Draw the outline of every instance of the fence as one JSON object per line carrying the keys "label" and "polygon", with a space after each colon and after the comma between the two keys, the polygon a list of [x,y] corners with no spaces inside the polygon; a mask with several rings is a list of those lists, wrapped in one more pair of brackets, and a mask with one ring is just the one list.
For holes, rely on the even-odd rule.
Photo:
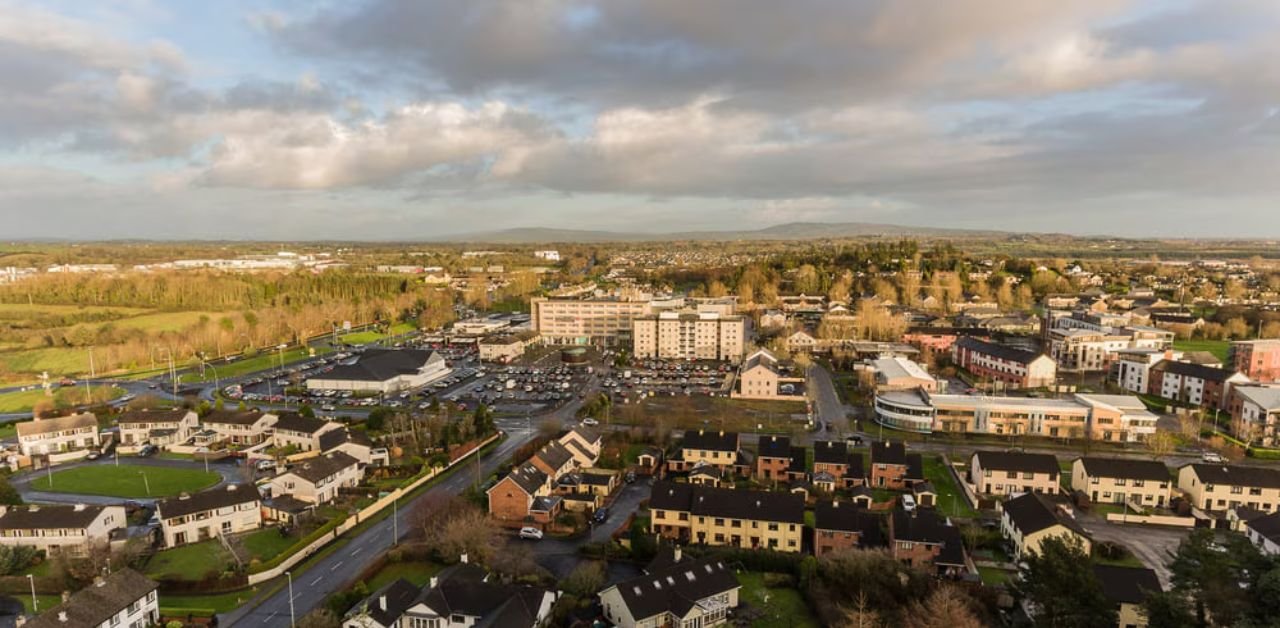
{"label": "fence", "polygon": [[1106,517],[1107,522],[1158,525],[1182,527],[1195,527],[1197,520],[1193,517],[1186,517],[1163,515],[1141,515],[1114,513],[1108,513]]}
{"label": "fence", "polygon": [[408,485],[395,489],[336,526],[331,532],[323,535],[271,568],[249,575],[248,584],[253,586],[277,577],[360,523],[376,515],[407,494],[415,490],[444,472],[461,463],[472,455],[478,455],[481,449],[499,438],[502,434],[496,434],[479,443],[460,457],[443,467],[435,467]]}

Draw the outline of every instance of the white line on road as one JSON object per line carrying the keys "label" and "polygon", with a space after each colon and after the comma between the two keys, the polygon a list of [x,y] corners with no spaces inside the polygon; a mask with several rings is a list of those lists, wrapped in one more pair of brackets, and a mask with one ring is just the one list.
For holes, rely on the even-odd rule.
{"label": "white line on road", "polygon": [[352,557],[356,556],[361,550],[362,552],[363,547],[359,547],[352,551],[349,555]]}
{"label": "white line on road", "polygon": [[344,561],[340,561],[331,567],[331,571],[334,571],[341,567]]}
{"label": "white line on road", "polygon": [[264,624],[269,623],[274,617],[277,613],[278,612],[272,612],[271,615],[267,616],[263,621]]}
{"label": "white line on road", "polygon": [[323,576],[319,576],[311,582],[309,586],[314,586],[322,580]]}

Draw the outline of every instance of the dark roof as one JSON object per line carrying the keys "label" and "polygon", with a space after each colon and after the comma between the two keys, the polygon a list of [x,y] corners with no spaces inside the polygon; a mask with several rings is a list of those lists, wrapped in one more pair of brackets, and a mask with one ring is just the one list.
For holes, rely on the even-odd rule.
{"label": "dark roof", "polygon": [[740,587],[735,574],[720,560],[713,557],[697,560],[686,560],[667,567],[651,571],[644,575],[615,585],[631,616],[638,621],[670,612],[678,617],[683,617],[701,600],[731,591]]}
{"label": "dark roof", "polygon": [[[525,464],[512,469],[506,477],[511,480],[525,492],[530,495],[536,493],[547,482],[547,475],[543,472],[530,464]],[[488,490],[493,490],[498,486],[496,485]]]}
{"label": "dark roof", "polygon": [[695,515],[804,524],[804,496],[788,493],[725,489],[661,481],[654,484],[651,494],[650,507],[664,510],[687,511]]}
{"label": "dark roof", "polygon": [[1083,457],[1079,459],[1088,475],[1103,477],[1146,480],[1164,482],[1168,482],[1171,478],[1169,470],[1163,463],[1152,460]]}
{"label": "dark roof", "polygon": [[989,355],[1007,361],[1027,364],[1043,355],[1033,352],[984,341],[971,336],[963,336],[956,341],[955,346],[977,353]]}
{"label": "dark roof", "polygon": [[819,463],[838,464],[849,464],[848,449],[846,443],[841,441],[815,441],[814,446],[814,460],[815,464]]}
{"label": "dark roof", "polygon": [[941,545],[942,549],[934,559],[934,564],[957,565],[964,565],[963,540],[959,529],[934,511],[925,509],[917,509],[911,512],[895,510],[892,516],[892,541],[909,541],[915,543],[921,543]]}
{"label": "dark roof", "polygon": [[906,455],[907,465],[907,472],[903,479],[922,481],[924,480],[923,464],[921,454],[914,453]]}
{"label": "dark roof", "polygon": [[583,473],[581,476],[581,483],[591,485],[601,485],[606,486],[613,482],[616,477],[614,474],[596,473]]}
{"label": "dark roof", "polygon": [[758,458],[788,458],[790,455],[790,437],[783,435],[761,435],[759,439],[758,448]]}
{"label": "dark roof", "polygon": [[368,349],[352,363],[336,365],[330,372],[315,377],[319,380],[384,381],[403,375],[417,373],[431,359],[442,359],[435,352],[424,350],[400,349]]}
{"label": "dark roof", "polygon": [[1115,604],[1121,603],[1140,604],[1144,602],[1149,594],[1163,591],[1154,570],[1140,567],[1128,567],[1112,565],[1094,564],[1093,569],[1101,585],[1104,595]]}
{"label": "dark roof", "polygon": [[484,569],[469,563],[464,563],[447,568],[438,575],[437,586],[422,590],[413,604],[422,603],[443,617],[455,614],[481,618],[476,626],[509,627],[532,627],[535,623],[539,606],[547,591],[538,587],[501,584],[489,581]]}
{"label": "dark roof", "polygon": [[1234,485],[1264,488],[1280,488],[1280,469],[1248,466],[1194,463],[1190,465],[1202,482],[1210,484],[1225,485]]}
{"label": "dark roof", "polygon": [[734,432],[723,432],[699,430],[685,432],[680,447],[691,449],[725,451],[733,452],[739,448],[739,435]]}
{"label": "dark roof", "polygon": [[257,411],[214,411],[207,415],[200,420],[202,424],[212,423],[242,425],[251,425],[256,422],[268,413]]}
{"label": "dark roof", "polygon": [[278,431],[282,430],[312,434],[316,433],[331,422],[311,417],[306,417],[296,413],[287,413],[280,415],[273,427]]}
{"label": "dark roof", "polygon": [[1234,371],[1190,362],[1163,360],[1153,365],[1152,369],[1176,374],[1181,376],[1222,383],[1236,373]]}
{"label": "dark roof", "polygon": [[550,441],[534,455],[543,461],[552,469],[559,469],[569,462],[573,460],[573,455],[570,451],[557,441]]}
{"label": "dark roof", "polygon": [[366,615],[383,627],[395,625],[403,614],[414,602],[420,592],[419,587],[402,578],[398,578],[377,590],[346,614],[347,618]]}
{"label": "dark roof", "polygon": [[883,540],[880,527],[883,518],[868,511],[852,503],[841,503],[834,501],[820,501],[815,506],[814,530],[831,530],[860,533],[859,546],[868,547],[883,545]]}
{"label": "dark roof", "polygon": [[803,473],[807,471],[807,460],[806,449],[801,446],[794,446],[790,448],[789,457],[790,459],[788,469],[789,472]]}
{"label": "dark roof", "polygon": [[[44,611],[25,625],[31,628],[65,628],[69,626],[98,626],[158,588],[158,584],[132,569],[122,568],[105,577],[102,581],[93,583],[71,596],[69,600]],[[58,620],[64,613],[67,618],[65,622]]]}
{"label": "dark roof", "polygon": [[0,515],[0,530],[25,530],[55,528],[75,529],[88,527],[101,513],[106,506],[82,505],[33,505],[25,507],[10,506],[5,514]]}
{"label": "dark roof", "polygon": [[268,507],[275,510],[292,514],[297,514],[305,512],[315,507],[315,504],[297,499],[290,495],[280,495],[264,501],[263,504]]}
{"label": "dark roof", "polygon": [[136,423],[154,423],[179,422],[193,411],[183,408],[177,409],[169,409],[133,410],[122,413],[117,419],[117,423],[121,425]]}
{"label": "dark roof", "polygon": [[871,460],[872,464],[885,464],[904,465],[908,464],[905,443],[901,442],[883,441],[872,441],[870,449]]}
{"label": "dark roof", "polygon": [[234,483],[226,486],[214,488],[186,496],[165,499],[157,501],[157,510],[161,519],[168,519],[205,511],[223,508],[243,503],[260,501],[260,494],[251,486],[240,487]]}
{"label": "dark roof", "polygon": [[1038,493],[1026,493],[1022,495],[1004,502],[1003,509],[1009,516],[1012,522],[1024,536],[1031,533],[1050,528],[1056,524],[1060,524],[1085,537],[1089,536],[1073,518],[1059,514],[1058,508],[1043,495]]}
{"label": "dark roof", "polygon": [[343,444],[352,440],[347,429],[343,428],[328,431],[321,434],[318,439],[320,451],[327,452]]}
{"label": "dark roof", "polygon": [[571,433],[577,433],[582,439],[588,443],[598,443],[602,439],[600,432],[591,428],[584,426],[577,426],[568,431]]}
{"label": "dark roof", "polygon": [[1056,459],[1052,454],[1042,454],[1011,451],[976,451],[972,456],[977,457],[982,470],[991,470],[1046,473],[1055,477],[1062,471]]}
{"label": "dark roof", "polygon": [[1280,543],[1280,512],[1273,513],[1248,519],[1245,523],[1246,526],[1252,529],[1263,537],[1276,543]]}
{"label": "dark roof", "polygon": [[319,456],[305,459],[295,465],[286,472],[313,483],[318,482],[358,463],[357,459],[341,451],[337,451]]}

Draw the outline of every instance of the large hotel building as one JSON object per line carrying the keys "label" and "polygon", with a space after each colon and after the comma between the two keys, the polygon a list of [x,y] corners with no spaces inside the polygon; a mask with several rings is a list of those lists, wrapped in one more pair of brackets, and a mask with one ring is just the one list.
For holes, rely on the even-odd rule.
{"label": "large hotel building", "polygon": [[553,344],[615,346],[632,344],[635,356],[650,358],[726,360],[741,360],[745,349],[746,318],[735,313],[734,299],[675,299],[654,300],[651,295],[635,292],[614,297],[585,299],[558,299],[536,298],[531,301],[532,325],[546,343]]}
{"label": "large hotel building", "polygon": [[723,315],[713,312],[666,311],[659,314],[634,318],[633,323],[634,356],[642,358],[685,359],[741,361],[745,347],[745,317],[738,315]]}

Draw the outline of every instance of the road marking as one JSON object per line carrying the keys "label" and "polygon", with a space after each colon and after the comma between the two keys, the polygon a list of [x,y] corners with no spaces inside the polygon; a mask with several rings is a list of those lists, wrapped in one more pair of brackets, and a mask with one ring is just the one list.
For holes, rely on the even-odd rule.
{"label": "road marking", "polygon": [[272,612],[271,615],[267,616],[263,621],[264,624],[269,623],[274,617],[277,613],[278,612]]}
{"label": "road marking", "polygon": [[340,561],[337,563],[332,567],[331,566],[331,571],[334,571],[341,567],[343,563],[344,562]]}
{"label": "road marking", "polygon": [[319,576],[311,582],[309,586],[314,586],[322,580],[323,576]]}
{"label": "road marking", "polygon": [[360,551],[362,551],[363,547],[359,547],[352,551],[349,555],[352,557],[356,556]]}

